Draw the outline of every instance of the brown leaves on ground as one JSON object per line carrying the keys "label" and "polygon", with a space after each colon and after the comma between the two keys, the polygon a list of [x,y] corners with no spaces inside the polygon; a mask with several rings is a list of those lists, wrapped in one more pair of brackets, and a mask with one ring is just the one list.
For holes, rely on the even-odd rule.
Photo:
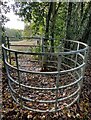
{"label": "brown leaves on ground", "polygon": [[89,57],[88,59],[88,63],[85,74],[82,90],[79,104],[77,103],[76,103],[68,109],[63,109],[62,111],[55,113],[49,113],[51,114],[47,113],[43,114],[44,113],[38,113],[30,111],[23,109],[15,103],[14,102],[12,99],[12,98],[8,89],[6,73],[2,70],[2,99],[3,103],[2,105],[2,109],[1,113],[2,111],[1,119],[4,120],[91,120],[91,49],[90,51]]}

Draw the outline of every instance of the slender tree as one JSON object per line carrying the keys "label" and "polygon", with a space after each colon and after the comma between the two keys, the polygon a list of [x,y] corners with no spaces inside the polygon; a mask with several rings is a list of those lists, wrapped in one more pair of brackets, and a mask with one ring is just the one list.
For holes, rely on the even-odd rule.
{"label": "slender tree", "polygon": [[74,3],[70,2],[68,4],[68,10],[67,21],[66,34],[66,39],[71,39],[70,32],[71,19],[72,9],[72,4]]}
{"label": "slender tree", "polygon": [[[80,34],[77,36],[77,40],[82,41],[82,42],[89,43],[91,44],[90,41],[91,41],[90,36],[91,35],[91,2],[88,3],[85,3],[85,5],[81,5],[81,21],[80,21],[80,25],[79,26],[80,29],[79,30],[81,31],[79,32]],[[83,11],[83,14],[82,14],[82,11]],[[82,8],[82,7],[84,7]],[[83,10],[82,10],[83,9]]]}
{"label": "slender tree", "polygon": [[83,33],[82,37],[80,41],[87,43],[91,45],[91,13],[90,13],[88,22],[86,27]]}

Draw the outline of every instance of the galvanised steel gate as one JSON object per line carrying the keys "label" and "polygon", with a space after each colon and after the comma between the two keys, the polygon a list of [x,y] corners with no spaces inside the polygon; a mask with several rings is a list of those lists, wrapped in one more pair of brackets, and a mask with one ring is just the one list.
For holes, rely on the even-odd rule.
{"label": "galvanised steel gate", "polygon": [[[85,68],[87,57],[88,46],[82,42],[70,40],[60,40],[60,43],[58,44],[55,43],[53,47],[50,43],[51,39],[49,40],[49,44],[45,45],[44,42],[45,38],[28,37],[24,39],[30,39],[31,43],[32,44],[23,45],[25,44],[16,45],[10,42],[8,37],[5,44],[2,44],[3,51],[5,63],[8,79],[9,86],[11,94],[14,100],[24,108],[25,108],[32,111],[41,112],[54,112],[59,111],[65,107],[69,107],[70,106],[74,103],[79,100],[82,85]],[[45,64],[45,66],[43,69],[43,64]],[[37,39],[37,42],[33,42],[36,41]],[[53,48],[53,53],[52,51]]]}

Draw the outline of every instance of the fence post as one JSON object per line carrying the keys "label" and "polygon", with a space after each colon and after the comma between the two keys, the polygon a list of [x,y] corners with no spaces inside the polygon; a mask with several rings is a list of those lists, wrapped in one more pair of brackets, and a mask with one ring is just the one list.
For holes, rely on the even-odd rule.
{"label": "fence post", "polygon": [[17,53],[16,51],[15,54],[16,64],[18,77],[19,87],[19,101],[21,108],[22,106],[22,99],[21,96],[22,98],[21,93],[21,86],[20,75],[19,66]]}

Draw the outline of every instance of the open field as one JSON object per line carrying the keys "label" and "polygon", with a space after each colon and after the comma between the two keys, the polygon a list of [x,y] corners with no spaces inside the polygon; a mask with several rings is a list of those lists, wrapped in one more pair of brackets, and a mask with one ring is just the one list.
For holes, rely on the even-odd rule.
{"label": "open field", "polygon": [[36,40],[30,40],[32,41],[28,40],[23,40],[21,41],[14,41],[10,42],[11,44],[16,45],[36,45],[37,44]]}
{"label": "open field", "polygon": [[13,49],[21,51],[30,51],[31,49],[31,45],[36,46],[37,44],[37,40],[23,40],[21,41],[13,41],[9,43],[11,44],[10,48]]}

